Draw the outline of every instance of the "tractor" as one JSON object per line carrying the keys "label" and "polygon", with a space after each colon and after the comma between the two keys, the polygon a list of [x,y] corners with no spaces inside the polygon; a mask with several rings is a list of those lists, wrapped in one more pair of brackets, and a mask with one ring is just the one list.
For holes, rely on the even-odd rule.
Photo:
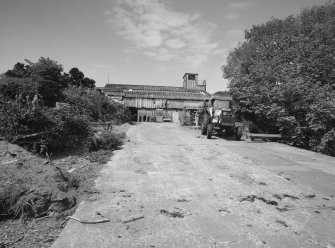
{"label": "tractor", "polygon": [[203,115],[203,119],[201,129],[201,134],[207,136],[207,139],[211,139],[213,132],[215,131],[218,133],[223,133],[228,136],[233,136],[235,140],[240,140],[242,135],[243,124],[237,121],[233,114],[231,103],[232,100],[230,96],[216,96],[215,95],[211,98],[205,100],[202,107],[201,106],[201,111]]}

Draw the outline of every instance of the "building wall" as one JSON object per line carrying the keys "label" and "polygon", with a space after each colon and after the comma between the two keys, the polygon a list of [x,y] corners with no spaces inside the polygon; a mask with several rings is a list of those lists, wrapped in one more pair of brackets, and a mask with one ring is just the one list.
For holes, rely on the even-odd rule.
{"label": "building wall", "polygon": [[167,108],[170,109],[181,109],[181,110],[185,108],[188,109],[196,109],[201,105],[203,101],[199,100],[174,100],[158,99],[138,98],[125,98],[124,100],[126,108],[127,107],[134,107],[139,109],[144,108],[148,109],[165,108],[165,103],[167,100]]}
{"label": "building wall", "polygon": [[[156,116],[156,110],[154,109],[138,109],[138,117],[145,116],[149,117],[153,117]],[[180,117],[180,114],[183,113],[183,110],[177,109],[170,109],[166,110],[163,110],[163,117],[165,118],[172,117],[172,116],[174,112],[178,112]]]}
{"label": "building wall", "polygon": [[[194,113],[195,111],[196,110],[169,109],[165,110],[164,108],[163,113],[163,118],[169,118],[173,119],[173,115],[176,111],[178,113],[178,117],[179,117],[178,121],[181,123],[186,123],[184,124],[192,125],[191,120],[191,112]],[[149,122],[151,117],[155,117],[156,115],[156,110],[154,109],[138,109],[137,112],[137,121],[140,122]]]}
{"label": "building wall", "polygon": [[203,104],[203,100],[167,100],[167,108],[165,108],[165,103],[166,99],[159,99],[137,98],[125,98],[124,101],[126,107],[132,107],[137,109],[137,122],[143,122],[150,121],[151,117],[156,117],[156,109],[163,109],[163,118],[172,118],[173,113],[178,112],[179,122],[184,123],[188,123],[190,118],[190,112],[195,111]]}
{"label": "building wall", "polygon": [[206,92],[206,84],[204,80],[198,80],[198,75],[191,75],[195,77],[195,78],[196,79],[192,80],[187,77],[190,75],[186,74],[183,79],[183,86],[185,89],[190,90]]}

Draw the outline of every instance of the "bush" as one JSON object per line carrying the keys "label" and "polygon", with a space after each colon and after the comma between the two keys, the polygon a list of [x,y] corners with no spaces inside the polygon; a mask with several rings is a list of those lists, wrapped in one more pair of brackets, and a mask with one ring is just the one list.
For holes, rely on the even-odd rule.
{"label": "bush", "polygon": [[317,151],[327,154],[332,155],[330,156],[335,156],[335,130],[333,127],[333,129],[325,134],[322,138],[319,146],[318,147]]}
{"label": "bush", "polygon": [[100,134],[95,134],[93,138],[93,143],[91,148],[94,149],[113,150],[114,150],[123,145],[125,136],[126,136],[124,132],[122,133],[115,133],[107,131],[104,131]]}
{"label": "bush", "polygon": [[89,153],[89,155],[88,160],[93,163],[94,162],[96,162],[100,164],[104,164],[108,162],[110,159],[111,155],[111,151],[109,150],[100,150],[98,151],[94,151]]}
{"label": "bush", "polygon": [[76,107],[77,113],[75,114],[81,115],[85,115],[91,121],[112,121],[116,124],[124,123],[130,120],[131,115],[129,110],[123,105],[112,101],[106,96],[94,89],[90,89],[82,87],[75,87],[71,86],[63,91],[64,98],[64,102],[68,103]]}
{"label": "bush", "polygon": [[40,108],[33,108],[30,102],[22,101],[0,100],[0,136],[2,136],[7,140],[13,142],[20,135],[26,135],[46,131],[52,126],[52,122],[43,114],[43,110]]}
{"label": "bush", "polygon": [[22,100],[26,100],[26,98],[33,99],[34,95],[38,95],[38,84],[30,78],[14,78],[8,77],[10,78],[2,78],[0,82],[0,90],[2,97],[8,100],[16,100],[19,98]]}
{"label": "bush", "polygon": [[45,147],[49,152],[60,153],[76,151],[77,152],[83,152],[88,150],[90,142],[92,136],[92,132],[89,121],[83,116],[73,115],[74,110],[70,108],[69,109],[53,110],[49,111],[45,114],[53,121],[53,126],[50,131],[49,135],[45,137]]}
{"label": "bush", "polygon": [[[36,153],[45,154],[58,154],[70,152],[83,152],[89,150],[93,132],[90,126],[91,121],[110,121],[114,124],[120,124],[130,120],[130,111],[124,106],[114,102],[97,90],[93,89],[94,81],[85,77],[77,68],[73,68],[70,74],[64,73],[61,65],[51,59],[41,57],[35,64],[27,60],[28,66],[18,62],[12,70],[8,70],[5,74],[0,76],[0,136],[9,141]],[[114,149],[122,144],[117,135],[107,133],[102,135],[101,149]],[[58,100],[69,104],[69,106],[61,109],[52,108]]]}
{"label": "bush", "polygon": [[40,107],[33,108],[30,102],[10,101],[0,101],[0,136],[13,143],[20,145],[33,152],[43,154],[49,153],[58,154],[67,151],[82,151],[88,149],[92,133],[90,126],[89,121],[82,116],[73,115],[74,110],[71,108],[58,110]]}

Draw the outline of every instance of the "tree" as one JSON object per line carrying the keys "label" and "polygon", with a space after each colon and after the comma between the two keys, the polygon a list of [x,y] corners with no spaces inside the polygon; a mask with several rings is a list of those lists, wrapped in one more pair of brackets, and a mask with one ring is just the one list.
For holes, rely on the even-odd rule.
{"label": "tree", "polygon": [[[335,0],[322,5],[304,9],[298,16],[290,16],[282,20],[274,18],[263,24],[255,26],[245,32],[245,40],[228,55],[226,64],[222,68],[224,77],[230,80],[229,87],[237,106],[237,111],[242,117],[255,123],[264,131],[272,132],[279,131],[284,135],[287,142],[294,145],[335,155],[335,151],[331,153],[329,147],[334,147],[332,132],[334,116],[333,111],[334,106],[328,103],[334,99],[335,87]],[[327,105],[323,99],[329,99]],[[322,115],[316,113],[322,110]]]}
{"label": "tree", "polygon": [[8,70],[4,75],[7,77],[20,78],[25,78],[30,76],[31,72],[30,67],[27,65],[22,64],[24,63],[16,63],[13,68],[12,70]]}
{"label": "tree", "polygon": [[0,88],[3,95],[12,99],[18,96],[25,98],[27,96],[32,99],[36,95],[47,106],[54,106],[56,101],[62,100],[62,90],[68,86],[68,79],[65,74],[64,75],[62,66],[55,61],[48,58],[41,57],[37,62],[33,62],[26,60],[27,64],[19,63],[15,64],[12,70],[8,70],[0,80]]}
{"label": "tree", "polygon": [[90,88],[94,88],[95,86],[95,81],[92,79],[85,77],[81,82],[81,86],[83,87]]}
{"label": "tree", "polygon": [[90,88],[94,88],[95,86],[95,81],[92,79],[85,77],[84,73],[82,72],[77,68],[71,68],[69,72],[69,79],[70,84],[78,87],[80,86]]}
{"label": "tree", "polygon": [[31,76],[34,81],[38,82],[38,93],[42,98],[46,106],[54,106],[57,101],[61,100],[62,96],[62,90],[67,87],[67,83],[63,76],[63,67],[55,61],[48,58],[41,57],[36,63],[30,62],[29,60],[25,60],[29,63],[32,73]]}
{"label": "tree", "polygon": [[71,84],[78,87],[79,86],[81,85],[81,82],[84,78],[84,73],[83,73],[77,68],[73,68],[69,70],[70,78],[70,84]]}

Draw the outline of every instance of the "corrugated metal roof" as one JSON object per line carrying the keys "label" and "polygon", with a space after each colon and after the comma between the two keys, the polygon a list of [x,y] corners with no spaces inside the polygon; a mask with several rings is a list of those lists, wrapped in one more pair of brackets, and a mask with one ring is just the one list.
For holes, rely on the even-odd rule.
{"label": "corrugated metal roof", "polygon": [[196,73],[185,73],[183,77],[184,79],[186,75],[199,75]]}
{"label": "corrugated metal roof", "polygon": [[220,96],[216,95],[211,97],[214,98],[216,100],[227,101],[231,101],[232,99],[232,97],[228,95],[222,96],[224,95]]}
{"label": "corrugated metal roof", "polygon": [[175,92],[188,91],[192,91],[190,90],[186,90],[185,88],[181,87],[164,86],[144,85],[140,85],[120,84],[106,84],[105,88],[104,89],[105,92],[113,91],[113,92],[117,91],[130,90],[128,89],[139,91],[139,90],[144,91],[170,91]]}
{"label": "corrugated metal roof", "polygon": [[184,105],[185,108],[188,109],[199,109],[202,105],[203,107],[203,103],[202,102],[198,103],[200,102],[185,102]]}
{"label": "corrugated metal roof", "polygon": [[124,96],[124,95],[123,91],[119,92],[121,91],[115,92],[110,92],[106,91],[108,92],[104,91],[105,94],[109,96],[120,96],[120,97]]}
{"label": "corrugated metal roof", "polygon": [[165,91],[124,91],[124,97],[127,98],[139,98],[160,99],[174,99],[195,100],[201,100],[201,101],[206,99],[211,96],[207,93],[203,93],[192,91],[175,92]]}
{"label": "corrugated metal roof", "polygon": [[213,94],[212,93],[212,98],[216,99],[214,100],[230,101],[232,100],[232,96],[228,93],[230,92],[224,91],[220,91],[218,92],[217,92]]}

